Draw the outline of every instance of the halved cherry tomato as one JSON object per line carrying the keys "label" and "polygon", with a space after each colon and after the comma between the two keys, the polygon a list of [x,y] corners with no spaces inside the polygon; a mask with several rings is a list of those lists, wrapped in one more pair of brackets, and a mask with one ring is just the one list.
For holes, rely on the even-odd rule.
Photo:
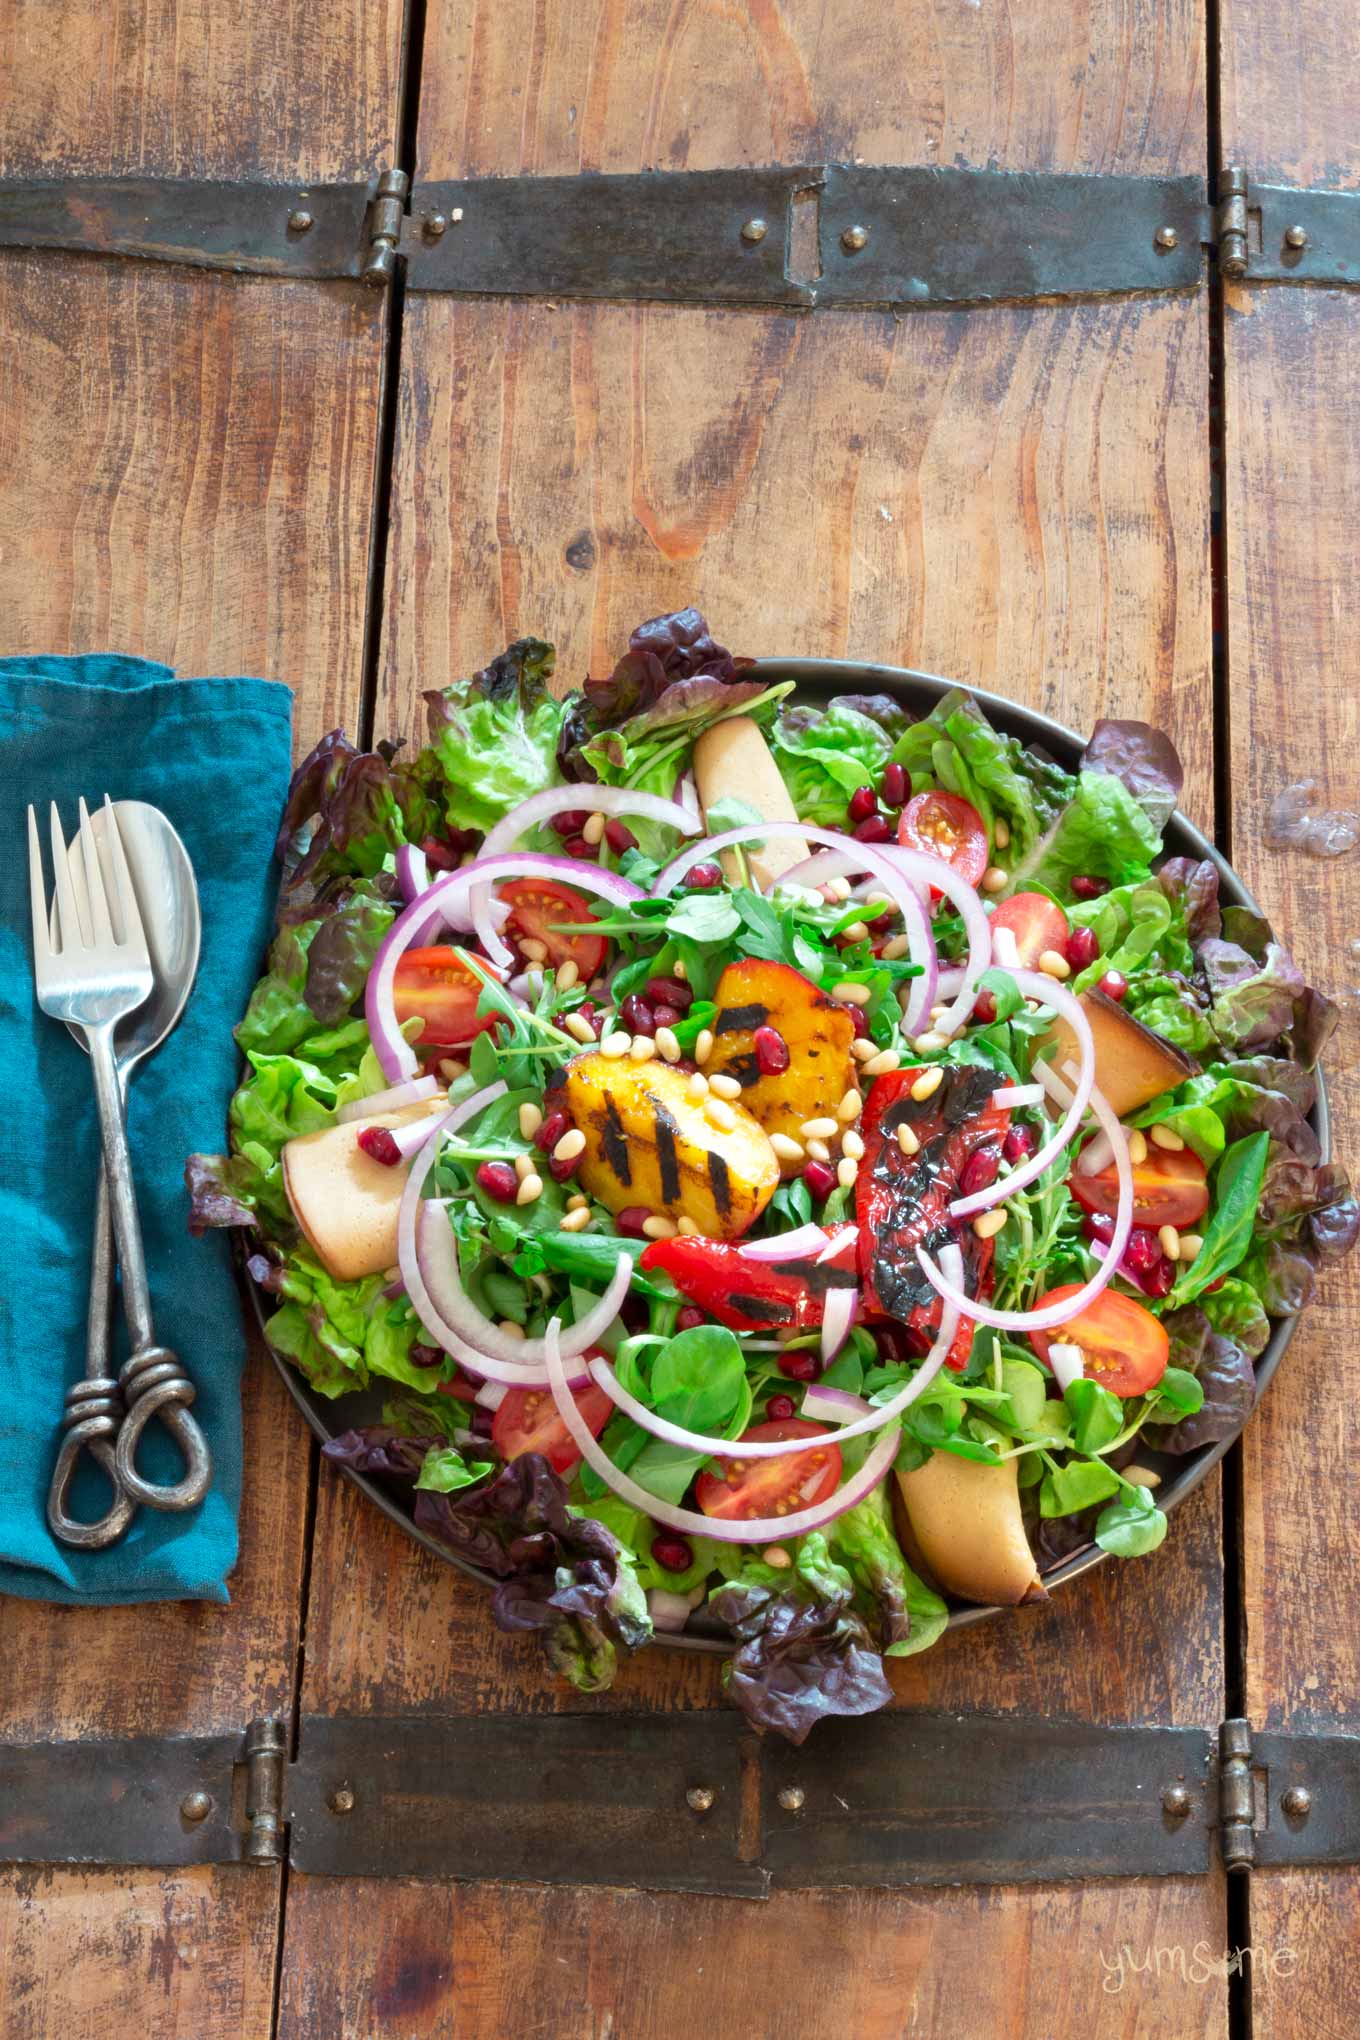
{"label": "halved cherry tomato", "polygon": [[[581,1456],[557,1409],[549,1390],[510,1388],[495,1411],[491,1439],[506,1461],[530,1452],[543,1454],[557,1473],[567,1475],[578,1465]],[[592,1383],[587,1387],[572,1391],[574,1402],[594,1437],[599,1436],[615,1407],[604,1391]]]}
{"label": "halved cherry tomato", "polygon": [[[1206,1165],[1189,1149],[1171,1153],[1149,1143],[1145,1161],[1133,1165],[1134,1197],[1134,1224],[1155,1229],[1167,1223],[1183,1229],[1203,1217],[1209,1206]],[[1068,1178],[1068,1189],[1087,1211],[1113,1217],[1117,1207],[1118,1181],[1113,1161],[1107,1167],[1086,1175],[1076,1168]]]}
{"label": "halved cherry tomato", "polygon": [[1045,950],[1054,950],[1061,956],[1070,932],[1068,921],[1061,907],[1046,895],[1024,890],[999,903],[992,911],[989,919],[993,932],[1000,928],[1008,929],[1014,937],[1022,968],[1033,970]]}
{"label": "halved cherry tomato", "polygon": [[[1032,1344],[1045,1360],[1051,1344],[1061,1342],[1078,1345],[1083,1351],[1086,1375],[1120,1398],[1137,1397],[1154,1387],[1166,1370],[1169,1352],[1169,1336],[1158,1319],[1142,1305],[1121,1294],[1107,1289],[1079,1314],[1051,1331],[1030,1333]],[[1071,1297],[1081,1285],[1069,1284],[1054,1288],[1038,1300],[1037,1309]]]}
{"label": "halved cherry tomato", "polygon": [[705,1472],[697,1480],[695,1493],[700,1510],[708,1516],[737,1520],[786,1515],[817,1504],[831,1496],[841,1482],[842,1455],[827,1427],[792,1417],[760,1424],[743,1432],[743,1441],[776,1441],[804,1437],[821,1442],[808,1451],[746,1460],[735,1458],[718,1461],[723,1470],[720,1474]]}
{"label": "halved cherry tomato", "polygon": [[567,922],[590,924],[597,918],[580,896],[551,879],[513,879],[499,889],[499,900],[511,909],[505,931],[511,939],[530,939],[545,945],[549,963],[555,966],[570,960],[576,962],[583,984],[596,974],[605,960],[607,945],[604,938],[586,934],[577,935],[561,932],[555,924]]}
{"label": "halved cherry tomato", "polygon": [[442,946],[409,949],[398,962],[393,991],[395,1011],[400,1022],[419,1016],[425,1023],[419,1046],[464,1044],[495,1024],[495,1015],[479,1019],[476,1008],[483,986],[453,947]]}
{"label": "halved cherry tomato", "polygon": [[936,789],[914,796],[904,807],[899,824],[899,841],[904,847],[940,858],[971,885],[977,885],[988,864],[988,841],[986,828],[980,813],[962,797]]}

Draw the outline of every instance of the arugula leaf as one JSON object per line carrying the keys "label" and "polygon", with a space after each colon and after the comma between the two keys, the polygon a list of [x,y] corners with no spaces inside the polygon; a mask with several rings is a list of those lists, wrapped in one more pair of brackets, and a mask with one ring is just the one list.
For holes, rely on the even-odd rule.
{"label": "arugula leaf", "polygon": [[1212,1217],[1203,1234],[1203,1247],[1175,1284],[1167,1303],[1173,1309],[1198,1297],[1216,1279],[1236,1267],[1250,1247],[1264,1179],[1270,1141],[1268,1133],[1262,1131],[1235,1142],[1224,1155],[1214,1174]]}

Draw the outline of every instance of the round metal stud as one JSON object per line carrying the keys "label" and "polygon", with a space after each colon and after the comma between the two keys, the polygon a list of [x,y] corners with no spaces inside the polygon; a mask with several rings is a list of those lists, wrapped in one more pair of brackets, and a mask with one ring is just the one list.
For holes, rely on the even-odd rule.
{"label": "round metal stud", "polygon": [[1169,252],[1177,247],[1179,237],[1176,229],[1169,225],[1163,225],[1156,230],[1154,237],[1154,243],[1158,249]]}
{"label": "round metal stud", "polygon": [[212,1810],[213,1800],[209,1793],[201,1789],[196,1789],[185,1795],[181,1802],[180,1809],[182,1817],[187,1821],[197,1823],[205,1819]]}
{"label": "round metal stud", "polygon": [[846,228],[841,235],[841,244],[847,253],[855,253],[860,251],[867,245],[869,238],[869,231],[863,225],[855,224]]}
{"label": "round metal stud", "polygon": [[777,1795],[780,1807],[787,1812],[798,1812],[805,1804],[805,1794],[803,1788],[795,1785],[782,1788]]}
{"label": "round metal stud", "polygon": [[745,222],[740,231],[742,240],[750,244],[757,244],[765,238],[768,230],[767,223],[763,218],[755,217]]}
{"label": "round metal stud", "polygon": [[1311,1795],[1307,1788],[1301,1785],[1293,1785],[1285,1790],[1281,1798],[1281,1807],[1286,1815],[1298,1819],[1305,1819],[1311,1808]]}
{"label": "round metal stud", "polygon": [[1163,1809],[1168,1816],[1177,1820],[1183,1819],[1191,1812],[1192,1796],[1185,1784],[1175,1783],[1164,1788],[1161,1796]]}
{"label": "round metal stud", "polygon": [[1309,238],[1306,230],[1302,225],[1294,224],[1287,228],[1284,235],[1285,244],[1292,250],[1301,250],[1307,247]]}
{"label": "round metal stud", "polygon": [[714,1806],[716,1796],[712,1788],[705,1786],[693,1786],[686,1791],[686,1803],[692,1811],[699,1814],[707,1813]]}
{"label": "round metal stud", "polygon": [[312,213],[300,208],[290,212],[287,224],[290,232],[301,234],[310,230],[314,223]]}
{"label": "round metal stud", "polygon": [[438,212],[426,214],[423,221],[423,231],[426,238],[430,240],[437,240],[447,231],[448,221],[447,216]]}
{"label": "round metal stud", "polygon": [[353,1810],[356,1802],[355,1793],[348,1785],[342,1785],[332,1790],[328,1797],[327,1803],[330,1810],[337,1815],[345,1815]]}

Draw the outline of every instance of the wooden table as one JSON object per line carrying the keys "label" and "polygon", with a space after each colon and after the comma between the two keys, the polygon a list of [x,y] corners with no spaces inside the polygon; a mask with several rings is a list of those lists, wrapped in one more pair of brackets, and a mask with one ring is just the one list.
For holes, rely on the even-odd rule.
{"label": "wooden table", "polygon": [[[1353,545],[1360,504],[1360,300],[1339,290],[1242,286],[1151,298],[918,313],[789,312],[372,295],[356,285],[232,277],[77,255],[0,257],[0,633],[5,651],[126,648],[195,672],[259,671],[295,685],[300,746],[339,721],[366,735],[418,728],[418,696],[527,629],[555,639],[566,676],[604,668],[639,618],[693,600],[738,649],[883,659],[999,689],[1084,729],[1100,713],[1143,715],[1171,729],[1187,762],[1186,809],[1222,843],[1324,985],[1355,984],[1360,859],[1326,865],[1261,847],[1267,803],[1285,781],[1315,775],[1333,803],[1354,804],[1360,620]],[[1214,155],[1287,183],[1356,184],[1360,15],[1322,0],[1227,0],[1206,20],[1204,0],[910,0],[662,5],[659,0],[470,0],[404,13],[396,0],[322,0],[306,10],[206,0],[0,1],[8,100],[0,172],[356,179],[397,160],[431,177],[845,160],[1202,175]],[[1350,2032],[1356,1884],[1346,1872],[1256,1872],[1248,1900],[1210,1878],[780,1897],[765,1905],[627,1891],[331,1880],[248,1869],[9,1872],[0,1927],[0,2017],[7,2040],[76,2036],[577,2036],[713,2034],[1224,2035],[1249,2005],[1257,2037]],[[995,1620],[893,1670],[900,1702],[1124,1721],[1356,1727],[1360,1342],[1356,1265],[1332,1275],[1240,1451],[1186,1506],[1157,1558],[1100,1572],[1023,1619]],[[92,1612],[0,1604],[0,1718],[11,1739],[229,1730],[256,1713],[561,1707],[534,1651],[492,1631],[479,1589],[426,1558],[326,1472],[270,1368],[257,1358],[246,1385],[248,1487],[230,1609],[181,1605]],[[603,1707],[690,1709],[721,1705],[715,1666],[652,1653],[627,1668]],[[1331,1067],[1341,1149],[1360,1157],[1354,1004]],[[1165,1950],[1223,1952],[1250,1939],[1251,1974],[1194,1982]]]}

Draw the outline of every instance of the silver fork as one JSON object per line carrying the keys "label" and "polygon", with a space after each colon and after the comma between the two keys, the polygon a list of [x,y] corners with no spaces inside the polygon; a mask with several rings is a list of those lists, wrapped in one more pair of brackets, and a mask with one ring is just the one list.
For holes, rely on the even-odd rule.
{"label": "silver fork", "polygon": [[[113,925],[100,857],[84,799],[80,800],[79,850],[84,862],[89,926],[80,918],[57,807],[51,807],[51,845],[59,916],[60,948],[50,940],[37,821],[31,805],[28,810],[31,900],[37,1000],[43,1012],[82,1028],[89,1048],[132,1353],[119,1378],[128,1412],[115,1446],[116,1481],[125,1494],[152,1507],[178,1510],[196,1505],[207,1491],[212,1471],[205,1439],[186,1407],[196,1392],[173,1352],[156,1342],[114,1046],[116,1022],[143,1004],[153,988],[153,972],[115,815],[106,795],[104,820],[118,930]],[[186,1462],[185,1477],[171,1487],[145,1482],[133,1463],[141,1432],[159,1411],[177,1439]],[[111,1421],[109,1410],[101,1406],[96,1422]]]}

